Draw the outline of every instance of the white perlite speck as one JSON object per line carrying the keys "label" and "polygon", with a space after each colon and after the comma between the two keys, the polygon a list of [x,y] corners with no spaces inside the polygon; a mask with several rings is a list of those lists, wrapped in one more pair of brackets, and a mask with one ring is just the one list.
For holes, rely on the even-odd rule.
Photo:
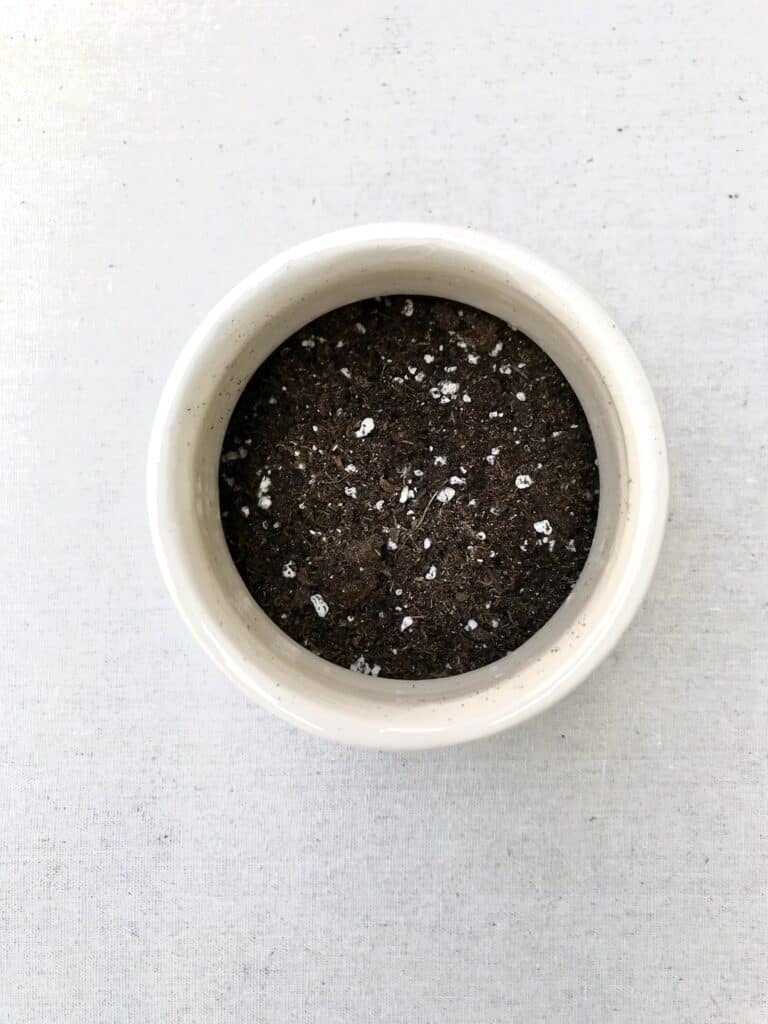
{"label": "white perlite speck", "polygon": [[382,511],[384,507],[384,499],[380,499],[375,502],[374,508],[378,511]]}
{"label": "white perlite speck", "polygon": [[434,465],[439,466],[446,466],[447,462],[446,456],[438,455],[434,457]]}
{"label": "white perlite speck", "polygon": [[407,298],[404,302],[402,309],[402,314],[407,317],[412,317],[414,310],[414,304],[411,298]]}
{"label": "white perlite speck", "polygon": [[548,537],[552,532],[552,527],[548,519],[544,519],[540,521],[534,522],[534,530],[538,533]]}
{"label": "white perlite speck", "polygon": [[361,422],[359,427],[355,432],[355,436],[358,438],[363,438],[369,435],[374,429],[375,425],[374,420],[370,417],[365,417]]}
{"label": "white perlite speck", "polygon": [[410,616],[407,615],[403,617],[400,628],[401,633],[412,627],[414,619]]}
{"label": "white perlite speck", "polygon": [[430,364],[434,362],[434,355],[428,353],[423,356],[423,361],[428,364]]}
{"label": "white perlite speck", "polygon": [[437,493],[436,497],[439,502],[444,504],[452,500],[456,493],[455,488],[448,486],[446,486]]}
{"label": "white perlite speck", "polygon": [[526,401],[526,395],[523,391],[518,391],[516,394],[516,398],[520,401],[522,402]]}
{"label": "white perlite speck", "polygon": [[348,473],[353,474],[357,472],[357,466],[351,463],[345,466],[345,471]]}
{"label": "white perlite speck", "polygon": [[289,562],[283,565],[282,572],[282,576],[287,579],[291,579],[295,578],[297,574],[296,569],[295,563],[293,561],[289,561]]}
{"label": "white perlite speck", "polygon": [[425,574],[425,579],[430,580],[434,580],[437,575],[437,569],[435,565],[431,565]]}
{"label": "white perlite speck", "polygon": [[515,479],[515,484],[518,489],[527,489],[532,485],[533,481],[529,475],[525,474],[519,474]]}
{"label": "white perlite speck", "polygon": [[498,342],[490,352],[491,357],[497,357],[501,352],[503,348],[503,342]]}
{"label": "white perlite speck", "polygon": [[342,367],[339,372],[347,379],[351,379],[351,372],[348,367]]}
{"label": "white perlite speck", "polygon": [[329,610],[329,606],[321,594],[312,594],[310,600],[316,613],[321,618],[325,618],[327,615]]}
{"label": "white perlite speck", "polygon": [[465,630],[470,631],[475,631],[478,627],[478,623],[475,619],[471,618],[467,621],[465,626]]}
{"label": "white perlite speck", "polygon": [[257,498],[257,503],[260,509],[265,510],[265,511],[270,509],[272,505],[272,500],[270,496],[266,494],[262,494]]}
{"label": "white perlite speck", "polygon": [[460,387],[458,383],[454,381],[444,380],[437,386],[430,388],[429,393],[431,397],[439,400],[441,404],[447,404],[454,400],[459,391]]}
{"label": "white perlite speck", "polygon": [[377,664],[371,666],[363,655],[360,655],[350,666],[351,671],[366,675],[378,676],[381,670],[381,666]]}
{"label": "white perlite speck", "polygon": [[355,322],[355,329],[358,333],[362,335],[366,334],[366,329],[365,325],[360,322]]}
{"label": "white perlite speck", "polygon": [[347,486],[343,489],[346,496],[356,499],[358,495],[357,488],[354,486]]}
{"label": "white perlite speck", "polygon": [[424,550],[428,550],[431,546],[432,543],[430,538],[426,537],[423,542],[423,546]]}
{"label": "white perlite speck", "polygon": [[243,505],[245,506],[241,506],[240,510],[243,517],[248,518],[250,515],[250,510],[249,506]]}
{"label": "white perlite speck", "polygon": [[415,491],[411,488],[406,485],[404,485],[400,493],[399,500],[400,504],[404,504],[411,498],[415,497]]}
{"label": "white perlite speck", "polygon": [[393,539],[388,539],[386,544],[387,550],[397,550],[397,544]]}
{"label": "white perlite speck", "polygon": [[479,355],[472,353],[468,353],[467,360],[470,364],[474,365],[478,364],[479,360]]}

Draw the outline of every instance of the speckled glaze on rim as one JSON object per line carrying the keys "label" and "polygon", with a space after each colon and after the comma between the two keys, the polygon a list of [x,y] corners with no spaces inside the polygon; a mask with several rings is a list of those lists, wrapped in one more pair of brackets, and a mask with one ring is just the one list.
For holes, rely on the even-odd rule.
{"label": "speckled glaze on rim", "polygon": [[[568,693],[606,657],[630,622],[650,584],[665,529],[668,487],[666,449],[658,410],[643,370],[617,326],[586,292],[553,267],[521,248],[476,232],[437,225],[396,223],[358,227],[322,236],[275,257],[240,283],[209,313],[184,348],[165,387],[153,427],[148,464],[148,504],[153,541],[164,579],[187,625],[213,660],[248,695],[288,722],[329,739],[377,749],[414,749],[444,746],[489,735],[531,717]],[[421,294],[448,298],[486,310],[525,332],[559,365],[579,397],[592,429],[600,465],[600,506],[595,537],[587,563],[569,599],[541,630],[515,651],[491,665],[462,675],[420,682],[374,679],[343,669],[308,652],[276,627],[249,595],[229,555],[219,517],[218,460],[226,425],[246,382],[271,351],[297,329],[331,309],[368,296],[390,293]]]}

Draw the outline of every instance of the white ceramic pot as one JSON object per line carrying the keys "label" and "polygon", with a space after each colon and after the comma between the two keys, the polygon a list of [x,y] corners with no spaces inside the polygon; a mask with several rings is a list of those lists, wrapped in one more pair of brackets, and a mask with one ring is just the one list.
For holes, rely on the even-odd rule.
{"label": "white ceramic pot", "polygon": [[[148,463],[148,503],[153,540],[165,581],[185,621],[206,652],[245,693],[285,720],[328,739],[381,749],[435,748],[492,734],[531,717],[568,693],[604,659],[628,625],[649,586],[665,528],[668,484],[665,442],[656,403],[640,364],[616,324],[582,289],[541,259],[516,246],[467,230],[433,225],[394,223],[353,228],[320,237],[275,257],[236,286],[206,317],[184,348],[165,387],[154,425]],[[484,668],[453,677],[414,683],[359,675],[310,654],[275,626],[249,595],[229,555],[219,518],[218,462],[226,424],[247,381],[270,352],[297,329],[331,309],[362,298],[391,293],[441,296],[489,311],[525,332],[547,352],[568,378],[585,409],[598,451],[601,493],[596,533],[588,561],[569,599],[539,632],[513,653]]]}

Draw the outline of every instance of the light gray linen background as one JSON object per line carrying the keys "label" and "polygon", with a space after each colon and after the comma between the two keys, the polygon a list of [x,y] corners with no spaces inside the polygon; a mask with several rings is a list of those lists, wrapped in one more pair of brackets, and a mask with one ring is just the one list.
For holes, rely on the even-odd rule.
{"label": "light gray linen background", "polygon": [[[1,453],[0,1019],[3,1023],[192,1021],[325,1022],[763,1022],[766,1018],[768,834],[766,639],[766,257],[768,133],[765,2],[430,2],[72,2],[5,5],[0,23]],[[535,249],[575,276],[617,315],[646,367],[666,420],[672,467],[672,518],[659,572],[646,606],[613,657],[571,697],[532,723],[486,742],[436,753],[392,756],[339,748],[297,732],[246,701],[197,650],[165,596],[148,542],[143,479],[147,435],[162,384],[187,334],[225,290],[275,251],[350,222],[430,217],[489,230]]]}

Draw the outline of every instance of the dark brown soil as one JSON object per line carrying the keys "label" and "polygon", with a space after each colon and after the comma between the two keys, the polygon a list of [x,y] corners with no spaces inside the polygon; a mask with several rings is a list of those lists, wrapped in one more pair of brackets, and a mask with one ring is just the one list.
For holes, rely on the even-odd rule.
{"label": "dark brown soil", "polygon": [[259,605],[291,637],[320,656],[345,667],[382,676],[415,680],[469,671],[500,658],[533,635],[566,600],[586,560],[595,528],[599,487],[593,439],[578,400],[556,365],[529,338],[484,312],[439,299],[393,296],[352,304],[321,317],[281,345],[250,381],[234,412],[225,437],[220,470],[220,504],[225,535],[236,567]]}

